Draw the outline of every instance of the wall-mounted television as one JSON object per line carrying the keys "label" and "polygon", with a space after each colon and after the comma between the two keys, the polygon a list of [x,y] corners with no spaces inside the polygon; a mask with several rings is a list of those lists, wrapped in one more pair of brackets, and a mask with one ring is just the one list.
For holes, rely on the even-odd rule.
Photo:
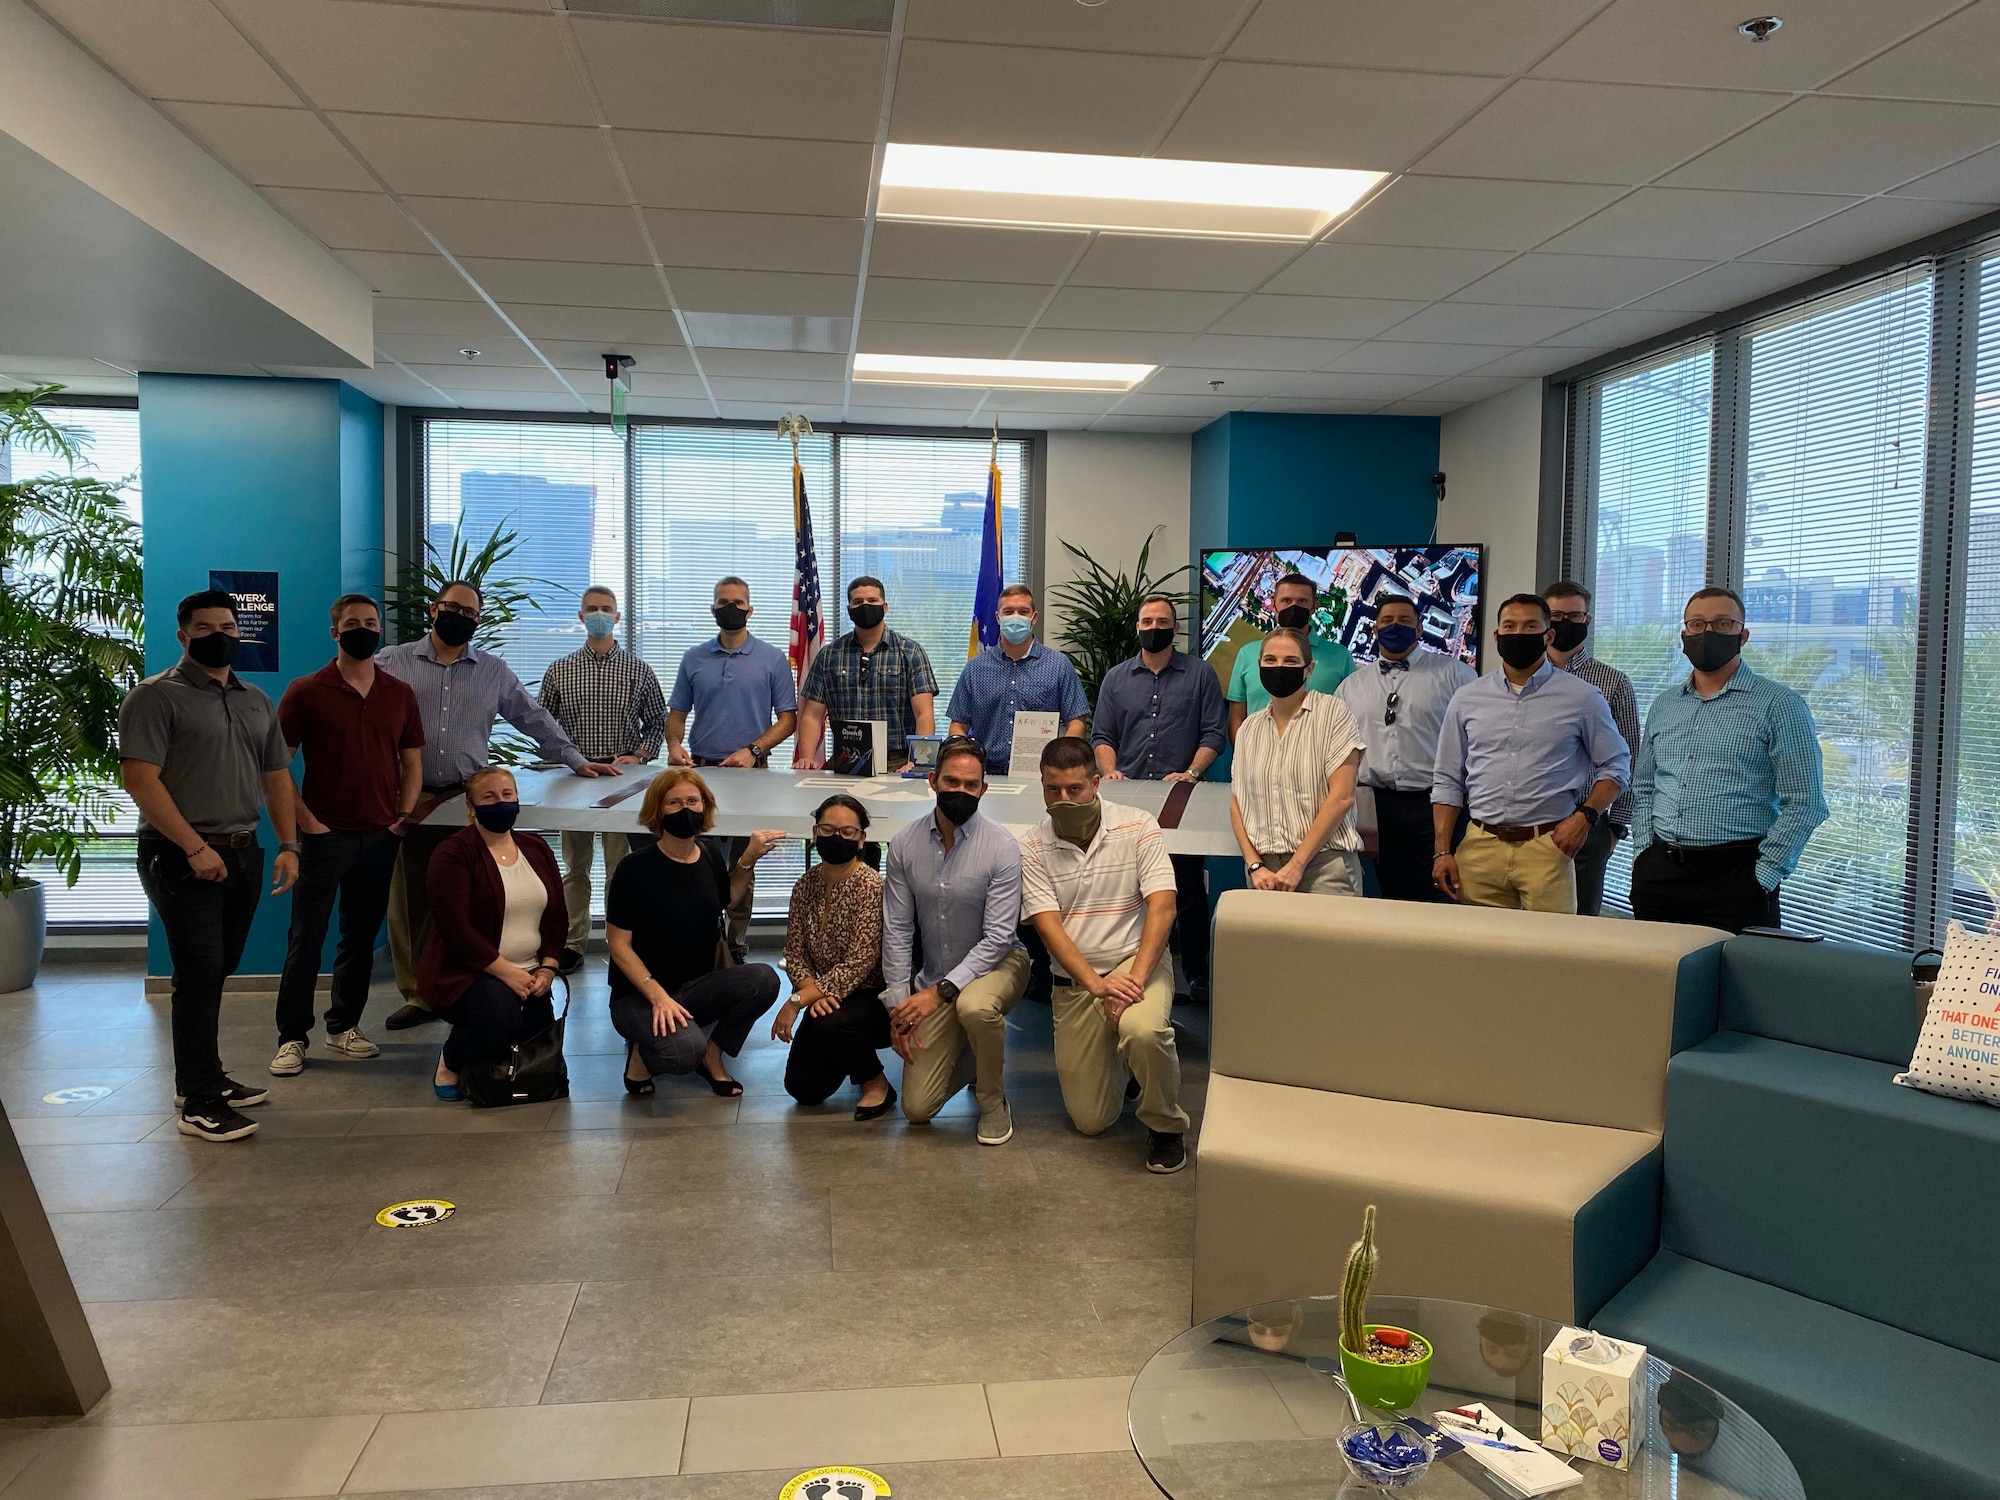
{"label": "wall-mounted television", "polygon": [[1435,545],[1384,547],[1215,550],[1202,553],[1199,592],[1199,653],[1227,684],[1239,649],[1261,638],[1277,625],[1271,596],[1279,579],[1295,572],[1312,579],[1318,592],[1312,634],[1340,642],[1360,663],[1375,660],[1374,625],[1376,602],[1385,594],[1412,598],[1418,607],[1424,647],[1457,656],[1477,668],[1480,662],[1479,616],[1482,549],[1479,545]]}

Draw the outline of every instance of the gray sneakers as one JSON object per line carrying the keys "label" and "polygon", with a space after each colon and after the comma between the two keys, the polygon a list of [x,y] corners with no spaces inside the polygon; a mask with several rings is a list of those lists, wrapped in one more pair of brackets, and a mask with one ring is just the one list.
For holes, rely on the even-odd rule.
{"label": "gray sneakers", "polygon": [[269,1067],[269,1072],[275,1076],[286,1077],[298,1075],[304,1069],[307,1043],[299,1040],[283,1041]]}
{"label": "gray sneakers", "polygon": [[1001,1146],[1011,1139],[1013,1128],[1010,1109],[1004,1099],[991,1111],[981,1110],[977,1131],[978,1143],[985,1146]]}
{"label": "gray sneakers", "polygon": [[357,1028],[351,1028],[328,1036],[324,1044],[326,1051],[335,1056],[362,1059],[373,1058],[379,1056],[380,1048]]}

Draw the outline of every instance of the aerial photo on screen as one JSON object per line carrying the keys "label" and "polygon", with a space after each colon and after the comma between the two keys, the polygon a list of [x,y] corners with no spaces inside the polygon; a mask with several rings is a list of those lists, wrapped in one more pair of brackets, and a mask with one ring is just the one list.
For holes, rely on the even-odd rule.
{"label": "aerial photo on screen", "polygon": [[1477,545],[1432,545],[1415,547],[1327,548],[1207,551],[1202,555],[1200,653],[1227,683],[1239,648],[1258,640],[1277,625],[1271,594],[1280,578],[1295,572],[1312,579],[1319,594],[1310,628],[1314,639],[1335,641],[1347,648],[1359,663],[1375,659],[1374,622],[1377,601],[1385,594],[1412,598],[1419,607],[1424,647],[1456,655],[1477,668],[1479,662],[1478,621],[1481,551]]}

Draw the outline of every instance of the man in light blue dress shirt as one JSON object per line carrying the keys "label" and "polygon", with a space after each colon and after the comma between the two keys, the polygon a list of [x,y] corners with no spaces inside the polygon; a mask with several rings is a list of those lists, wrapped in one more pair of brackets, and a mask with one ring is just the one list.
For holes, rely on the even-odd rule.
{"label": "man in light blue dress shirt", "polygon": [[1691,922],[1740,932],[1747,926],[1780,926],[1779,887],[1797,868],[1810,836],[1830,815],[1823,795],[1821,754],[1811,711],[1797,692],[1751,671],[1739,654],[1748,636],[1740,595],[1726,588],[1707,588],[1695,594],[1684,609],[1682,647],[1693,668],[1687,681],[1660,694],[1651,706],[1636,758],[1634,789],[1632,907],[1640,920]]}
{"label": "man in light blue dress shirt", "polygon": [[[1539,595],[1519,594],[1500,604],[1494,643],[1502,668],[1460,688],[1445,711],[1433,780],[1434,878],[1445,894],[1465,903],[1567,913],[1576,912],[1574,859],[1595,824],[1630,781],[1631,756],[1600,690],[1555,666],[1546,656],[1554,636],[1546,603]],[[1455,855],[1450,842],[1461,807],[1469,814],[1470,826]]]}

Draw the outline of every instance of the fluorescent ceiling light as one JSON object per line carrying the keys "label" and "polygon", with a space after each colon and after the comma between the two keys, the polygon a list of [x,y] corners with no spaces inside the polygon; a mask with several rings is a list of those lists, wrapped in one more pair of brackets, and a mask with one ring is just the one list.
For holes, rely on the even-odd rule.
{"label": "fluorescent ceiling light", "polygon": [[1387,174],[1372,171],[899,144],[890,143],[886,150],[877,215],[888,219],[1110,230],[1164,235],[1297,240],[1310,239],[1343,214]]}
{"label": "fluorescent ceiling light", "polygon": [[963,358],[857,353],[854,360],[854,378],[859,382],[935,386],[956,386],[986,389],[1029,389],[1119,393],[1130,390],[1156,370],[1155,365]]}

